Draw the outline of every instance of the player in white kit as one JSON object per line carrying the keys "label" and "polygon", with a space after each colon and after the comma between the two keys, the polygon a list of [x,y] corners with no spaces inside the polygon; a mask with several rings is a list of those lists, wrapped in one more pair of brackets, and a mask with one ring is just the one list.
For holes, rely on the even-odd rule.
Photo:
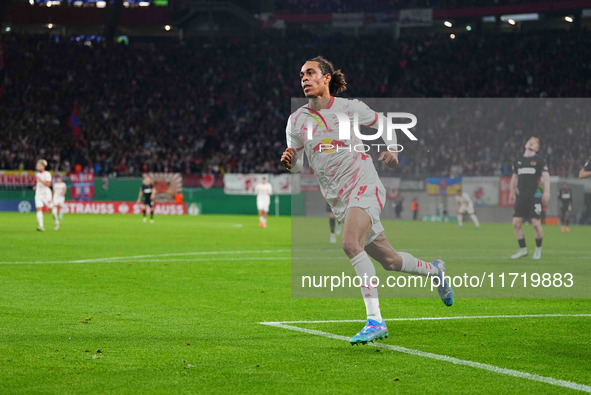
{"label": "player in white kit", "polygon": [[[67,190],[67,186],[59,173],[56,177],[56,181],[53,185],[53,205],[52,214],[54,219],[55,225],[54,230],[57,231],[60,225],[60,222],[63,218],[63,209],[65,202],[65,197]],[[59,218],[57,217],[59,213]]]}
{"label": "player in white kit", "polygon": [[37,171],[36,176],[35,195],[36,214],[38,223],[37,231],[44,231],[43,214],[43,207],[47,207],[48,209],[52,209],[52,193],[50,188],[52,181],[52,177],[50,173],[45,170],[47,166],[47,161],[43,159],[37,161],[36,167]]}
{"label": "player in white kit", "polygon": [[257,207],[259,218],[259,227],[267,228],[267,219],[270,203],[270,196],[273,194],[272,187],[268,182],[267,184],[267,178],[263,176],[262,182],[255,187],[255,193],[257,196]]}
{"label": "player in white kit", "polygon": [[[323,196],[339,221],[344,222],[342,246],[362,283],[361,291],[366,306],[367,320],[365,327],[350,340],[351,344],[365,344],[388,336],[388,331],[380,313],[377,284],[371,280],[377,274],[370,257],[381,263],[385,270],[398,271],[439,278],[441,286],[437,288],[442,301],[450,307],[453,303],[453,291],[444,277],[445,267],[443,261],[424,262],[407,253],[395,251],[385,236],[380,216],[386,197],[385,189],[380,180],[370,155],[352,148],[364,143],[354,133],[350,139],[340,140],[338,118],[345,115],[352,124],[356,116],[360,124],[373,128],[378,128],[381,116],[360,101],[332,97],[347,89],[343,73],[334,69],[333,64],[320,56],[306,62],[301,68],[300,81],[303,92],[310,102],[290,115],[286,128],[287,148],[282,155],[281,162],[291,173],[302,169],[304,152],[318,182]],[[398,164],[397,153],[383,148],[378,160],[393,168]],[[384,138],[385,145],[396,147],[396,137],[394,132],[391,140]]]}
{"label": "player in white kit", "polygon": [[468,193],[464,192],[460,189],[456,192],[456,200],[457,204],[456,208],[457,212],[458,227],[462,229],[463,223],[463,216],[465,213],[469,214],[476,227],[476,228],[480,228],[479,220],[475,214],[473,203],[471,198]]}

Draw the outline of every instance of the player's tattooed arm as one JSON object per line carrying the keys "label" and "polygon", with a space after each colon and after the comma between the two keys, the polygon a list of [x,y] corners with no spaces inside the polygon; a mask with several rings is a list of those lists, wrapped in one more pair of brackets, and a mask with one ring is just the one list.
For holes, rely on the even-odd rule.
{"label": "player's tattooed arm", "polygon": [[579,178],[582,179],[586,178],[591,177],[591,170],[589,170],[581,169],[579,173]]}
{"label": "player's tattooed arm", "polygon": [[142,190],[140,189],[137,200],[137,203],[141,203],[140,202],[142,195]]}

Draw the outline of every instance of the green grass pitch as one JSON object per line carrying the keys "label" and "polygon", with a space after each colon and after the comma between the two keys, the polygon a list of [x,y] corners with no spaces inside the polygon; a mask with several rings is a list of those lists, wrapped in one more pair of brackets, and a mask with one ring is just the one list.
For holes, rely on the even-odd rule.
{"label": "green grass pitch", "polygon": [[[60,231],[54,233],[50,216],[45,216],[46,231],[38,234],[34,214],[0,214],[0,393],[358,393],[370,391],[389,393],[552,393],[575,392],[568,388],[371,346],[352,347],[345,341],[259,324],[264,321],[315,321],[364,319],[365,311],[361,298],[291,298],[291,219],[270,217],[268,229],[261,229],[255,216],[157,217],[155,224],[143,224],[140,216],[66,215]],[[500,318],[465,320],[389,321],[390,337],[380,343],[403,347],[591,386],[591,316]],[[464,269],[473,264],[509,269],[514,265],[539,265],[547,271],[575,261],[591,263],[588,241],[591,237],[591,228],[575,227],[567,235],[555,227],[545,227],[544,255],[539,264],[528,258],[515,263],[506,259],[517,247],[510,224],[485,224],[477,233],[468,222],[461,231],[452,224],[384,221],[387,234],[395,247],[402,246],[427,259],[441,255],[450,271]],[[384,318],[564,314],[591,314],[590,299],[567,299],[461,298],[458,294],[454,306],[447,309],[436,296],[414,299],[382,298],[381,307]],[[338,246],[328,244],[328,219],[308,219],[310,248],[335,252]],[[301,328],[352,337],[363,324],[354,322],[293,324]],[[534,241],[530,226],[525,229],[530,247]],[[350,264],[343,254],[342,269],[350,272]]]}

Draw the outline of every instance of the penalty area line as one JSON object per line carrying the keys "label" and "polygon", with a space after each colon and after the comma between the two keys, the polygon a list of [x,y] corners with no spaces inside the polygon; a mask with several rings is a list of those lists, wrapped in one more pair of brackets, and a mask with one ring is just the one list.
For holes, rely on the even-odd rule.
{"label": "penalty area line", "polygon": [[[470,367],[508,376],[539,382],[555,386],[591,393],[591,386],[534,374],[477,362],[457,358],[383,343],[374,343],[367,344],[377,348],[387,349],[402,353],[421,357],[451,363],[457,365]],[[403,321],[452,319],[489,318],[561,317],[586,317],[591,316],[591,314],[548,314],[546,315],[515,315],[459,317],[442,317],[394,319],[388,321]],[[284,322],[260,322],[259,324],[334,339],[348,342],[351,338],[322,331],[297,327],[293,325],[289,325]],[[338,321],[295,321],[290,323],[328,323],[351,322],[365,322],[356,320],[346,320]]]}

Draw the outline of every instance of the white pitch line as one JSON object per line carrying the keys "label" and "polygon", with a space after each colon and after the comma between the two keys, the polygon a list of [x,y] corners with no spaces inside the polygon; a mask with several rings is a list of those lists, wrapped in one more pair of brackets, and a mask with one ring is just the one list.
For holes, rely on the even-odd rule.
{"label": "white pitch line", "polygon": [[[443,317],[420,317],[398,318],[384,319],[384,321],[420,321],[443,320],[481,319],[513,318],[530,318],[553,317],[591,317],[591,314],[533,314],[531,315],[498,315],[476,316],[465,316]],[[347,323],[366,322],[366,320],[325,320],[321,321],[289,321],[267,322],[260,322],[260,324],[268,325],[275,324],[311,324],[334,323]]]}
{"label": "white pitch line", "polygon": [[157,254],[116,257],[97,258],[80,260],[56,261],[0,261],[0,265],[5,264],[44,264],[67,263],[84,263],[99,262],[120,261],[150,258],[176,256],[214,255],[226,254],[230,255],[239,254],[245,254],[254,253],[259,254],[292,252],[289,250],[247,250],[245,251],[202,251],[198,252],[176,253]]}
{"label": "white pitch line", "polygon": [[[591,393],[591,386],[548,377],[496,366],[457,358],[398,346],[381,343],[371,343],[370,345],[379,348],[388,349],[402,353],[418,356],[465,366],[471,367],[496,373],[543,383],[565,388]],[[343,336],[321,331],[309,329],[288,325],[284,322],[260,322],[260,324],[329,338],[348,342],[351,338]],[[550,314],[546,315],[521,315],[454,317],[435,317],[403,319],[391,319],[388,321],[403,320],[454,319],[485,318],[512,318],[516,317],[520,318],[531,317],[559,317],[580,316],[589,317],[591,314],[580,314],[566,315],[557,314],[553,315]],[[351,322],[360,322],[356,320],[344,320],[342,321],[300,321],[299,323],[316,323]],[[297,323],[299,321],[295,321],[291,323]]]}
{"label": "white pitch line", "polygon": [[[253,260],[257,261],[268,260],[274,260],[289,259],[289,257],[284,256],[282,257],[252,257],[230,258],[203,258],[189,259],[191,258],[183,259],[177,259],[179,258],[171,259],[149,259],[143,260],[140,262],[194,262],[225,261],[238,261]],[[130,261],[122,260],[114,261],[112,263],[116,263],[137,262],[134,260],[128,260]]]}

